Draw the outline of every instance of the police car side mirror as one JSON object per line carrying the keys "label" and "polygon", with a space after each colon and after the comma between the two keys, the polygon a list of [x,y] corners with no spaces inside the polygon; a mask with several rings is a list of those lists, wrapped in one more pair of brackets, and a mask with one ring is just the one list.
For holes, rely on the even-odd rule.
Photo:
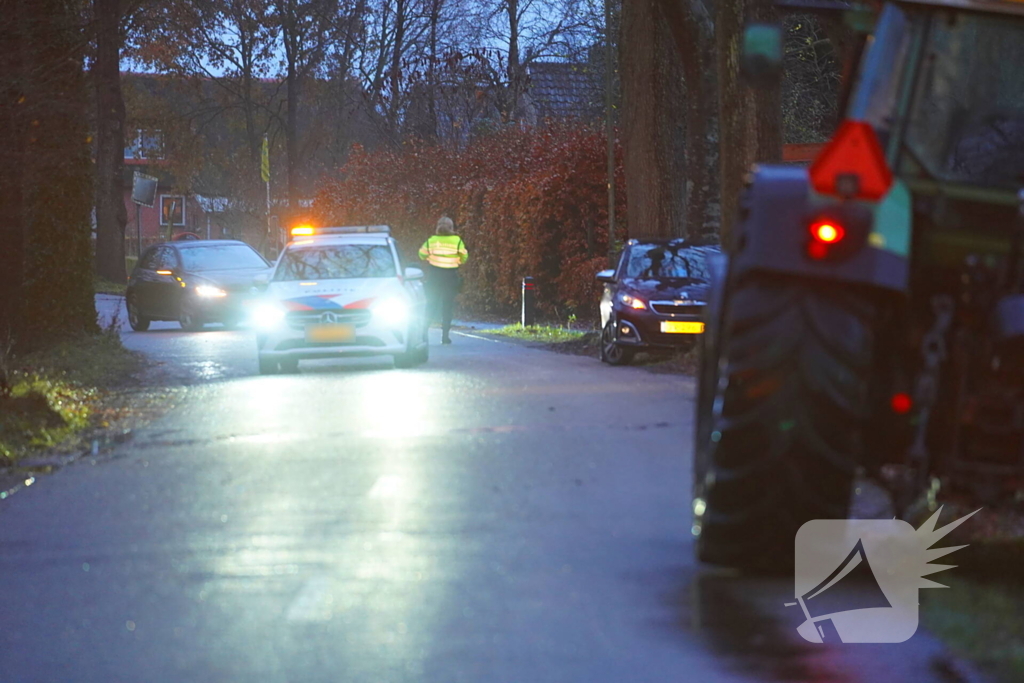
{"label": "police car side mirror", "polygon": [[616,280],[615,277],[615,270],[612,269],[603,270],[598,272],[596,277],[598,281],[610,284],[614,284]]}
{"label": "police car side mirror", "polygon": [[424,273],[421,269],[413,267],[406,267],[404,273],[404,280],[416,280],[424,278]]}
{"label": "police car side mirror", "polygon": [[261,291],[265,290],[268,287],[270,279],[270,274],[266,273],[261,274],[257,275],[253,278],[253,284],[255,288]]}

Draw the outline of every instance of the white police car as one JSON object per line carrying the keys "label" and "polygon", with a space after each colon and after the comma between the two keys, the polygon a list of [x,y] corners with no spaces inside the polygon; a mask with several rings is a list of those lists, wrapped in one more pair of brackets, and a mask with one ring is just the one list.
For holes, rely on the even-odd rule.
{"label": "white police car", "polygon": [[263,295],[252,307],[250,322],[256,331],[260,373],[296,372],[301,359],[386,355],[393,355],[396,367],[405,368],[424,362],[428,359],[426,304],[421,269],[402,268],[397,248],[388,226],[365,226],[325,228],[303,226],[292,230],[293,239],[280,255],[271,274],[256,279],[257,288],[266,287]]}

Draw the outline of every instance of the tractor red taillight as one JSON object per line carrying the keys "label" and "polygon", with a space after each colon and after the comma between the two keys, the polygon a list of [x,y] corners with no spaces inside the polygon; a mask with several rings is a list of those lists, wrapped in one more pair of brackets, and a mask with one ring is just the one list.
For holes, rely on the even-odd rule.
{"label": "tractor red taillight", "polygon": [[810,182],[815,191],[821,194],[837,196],[847,199],[878,201],[888,192],[893,182],[893,177],[885,159],[884,153],[872,127],[867,122],[848,120],[841,124],[832,140],[824,148],[809,168]]}
{"label": "tractor red taillight", "polygon": [[904,392],[893,394],[890,400],[890,406],[893,412],[897,414],[902,415],[909,413],[913,406],[913,401],[910,395]]}
{"label": "tractor red taillight", "polygon": [[837,222],[825,220],[826,221],[818,221],[813,224],[811,228],[812,236],[815,240],[824,244],[832,244],[837,243],[842,240],[845,235],[845,229]]}
{"label": "tractor red taillight", "polygon": [[819,219],[812,222],[810,226],[810,240],[807,246],[807,252],[810,257],[816,259],[823,259],[830,255],[831,251],[843,241],[847,233],[842,224],[832,219]]}

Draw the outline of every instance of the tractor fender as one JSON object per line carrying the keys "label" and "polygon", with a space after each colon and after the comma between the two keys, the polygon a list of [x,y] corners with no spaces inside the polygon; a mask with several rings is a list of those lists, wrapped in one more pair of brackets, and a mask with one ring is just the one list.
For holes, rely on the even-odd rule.
{"label": "tractor fender", "polygon": [[[812,192],[806,167],[762,165],[755,168],[740,203],[740,212],[732,248],[732,267],[734,276],[751,271],[766,271],[821,280],[839,281],[881,288],[897,293],[907,293],[909,266],[906,256],[866,243],[842,259],[813,260],[807,253],[810,226],[818,210],[812,203]],[[873,220],[877,220],[877,212],[872,212]]]}

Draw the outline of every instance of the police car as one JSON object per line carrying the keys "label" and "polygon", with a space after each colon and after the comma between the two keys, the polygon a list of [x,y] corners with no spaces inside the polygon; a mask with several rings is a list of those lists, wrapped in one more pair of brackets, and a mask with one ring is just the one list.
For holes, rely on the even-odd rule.
{"label": "police car", "polygon": [[393,355],[396,368],[408,368],[424,362],[428,359],[426,304],[421,269],[409,267],[403,270],[396,244],[387,226],[365,226],[322,228],[303,226],[292,229],[292,238],[279,257],[271,274],[256,278],[256,287],[265,291],[251,310],[250,323],[256,331],[260,374],[297,371],[300,360],[309,359],[385,355]]}

